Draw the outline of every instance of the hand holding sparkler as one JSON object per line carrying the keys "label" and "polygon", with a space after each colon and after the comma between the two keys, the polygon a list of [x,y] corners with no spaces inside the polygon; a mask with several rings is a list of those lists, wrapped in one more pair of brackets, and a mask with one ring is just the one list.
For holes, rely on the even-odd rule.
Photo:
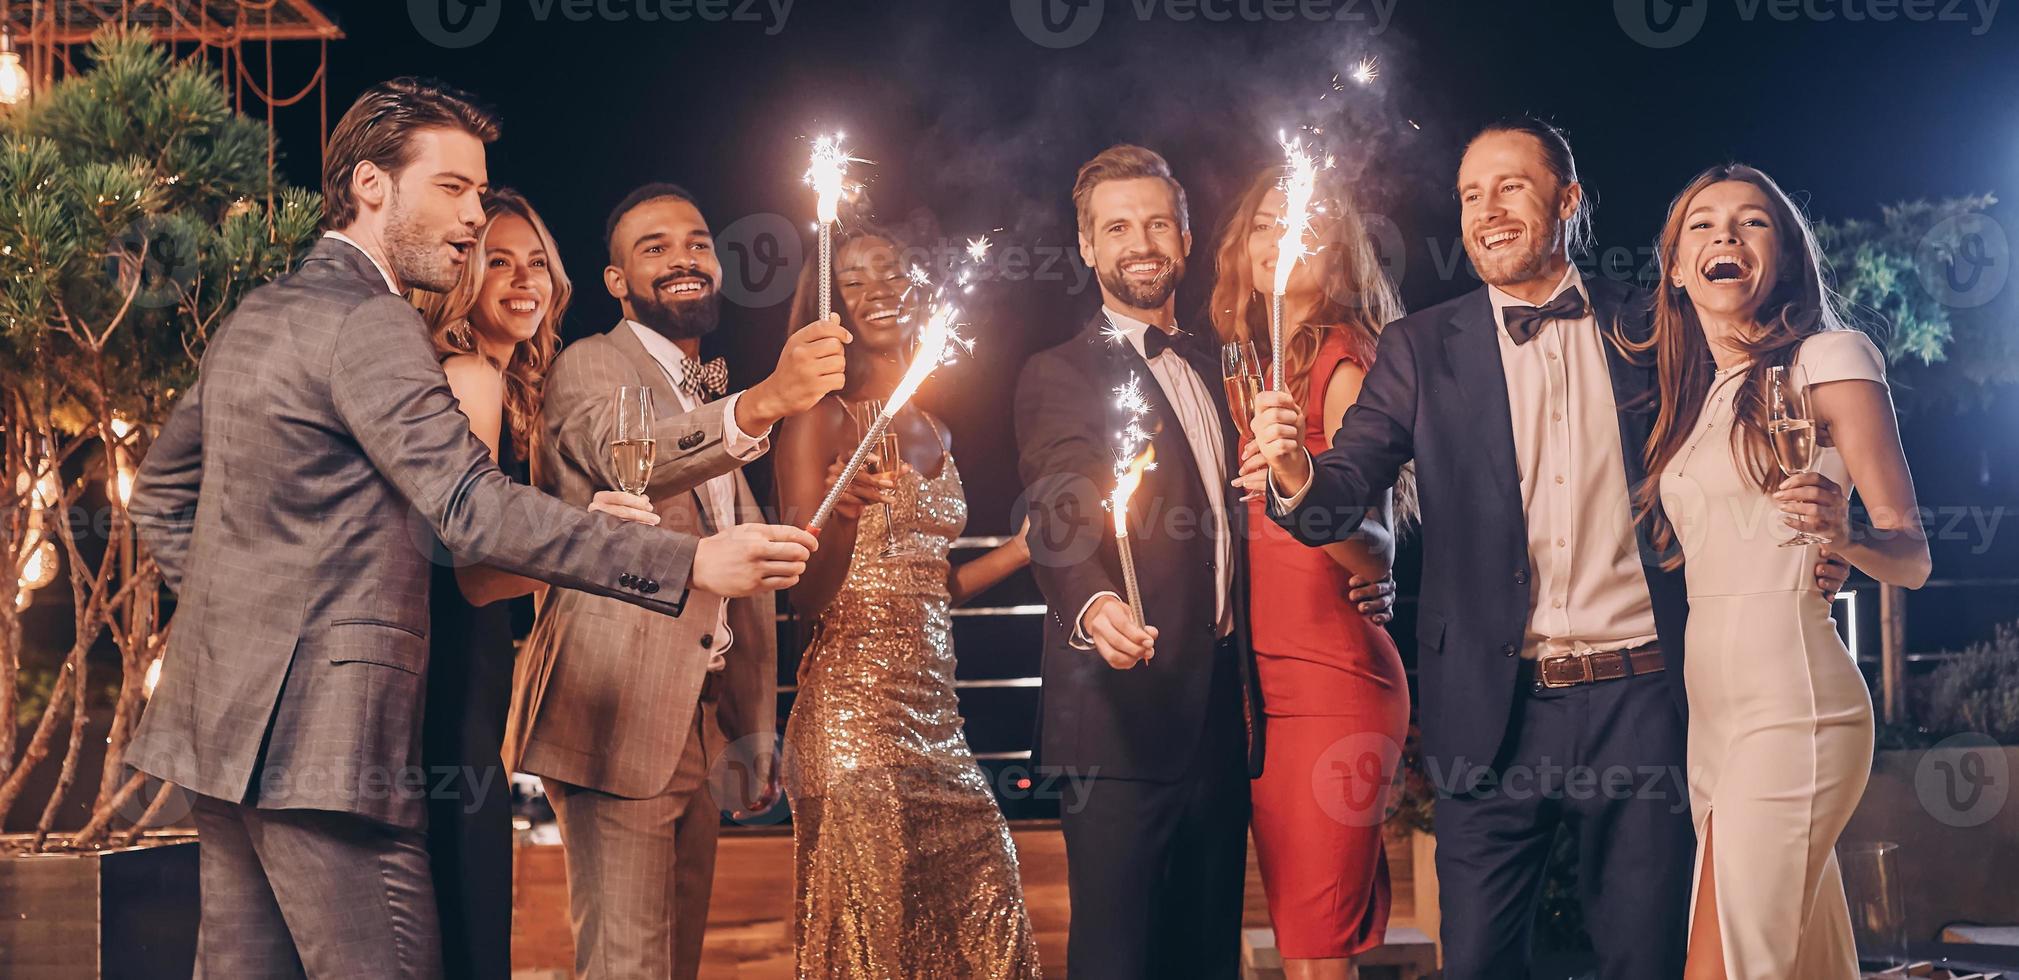
{"label": "hand holding sparkler", "polygon": [[1311,461],[1303,442],[1303,411],[1288,393],[1280,390],[1260,392],[1256,399],[1256,413],[1252,423],[1254,438],[1253,450],[1243,458],[1241,471],[1244,479],[1266,467],[1270,471],[1277,492],[1286,498],[1297,494],[1311,478]]}
{"label": "hand holding sparkler", "polygon": [[784,418],[805,414],[826,395],[840,390],[845,382],[846,361],[844,347],[854,339],[836,316],[830,316],[803,327],[788,338],[772,374],[746,391],[737,401],[735,421],[744,433],[762,434]]}

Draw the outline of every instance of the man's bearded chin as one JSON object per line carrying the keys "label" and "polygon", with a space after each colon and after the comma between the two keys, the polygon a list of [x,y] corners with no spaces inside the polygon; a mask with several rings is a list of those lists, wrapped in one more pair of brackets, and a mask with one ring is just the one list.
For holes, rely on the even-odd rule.
{"label": "man's bearded chin", "polygon": [[700,338],[714,331],[719,324],[720,294],[711,289],[696,299],[667,302],[660,302],[655,292],[642,294],[634,293],[631,298],[634,313],[639,322],[665,337],[675,340]]}
{"label": "man's bearded chin", "polygon": [[1538,241],[1532,236],[1523,236],[1523,248],[1518,254],[1489,253],[1482,250],[1475,252],[1477,235],[1468,234],[1465,239],[1466,249],[1474,269],[1484,283],[1498,287],[1506,287],[1532,281],[1541,275],[1546,268],[1552,255],[1561,253],[1564,245],[1564,229],[1560,224],[1549,229],[1552,233],[1547,241]]}
{"label": "man's bearded chin", "polygon": [[1185,271],[1184,261],[1180,259],[1170,260],[1165,274],[1150,283],[1139,285],[1130,281],[1122,274],[1119,261],[1111,268],[1100,270],[1099,280],[1108,291],[1135,309],[1154,309],[1163,305],[1175,291]]}
{"label": "man's bearded chin", "polygon": [[[444,293],[451,291],[459,280],[462,271],[446,257],[443,238],[430,236],[408,208],[403,207],[395,190],[388,203],[388,214],[384,240],[387,261],[397,279],[404,285]],[[476,262],[476,248],[470,250],[468,262]]]}

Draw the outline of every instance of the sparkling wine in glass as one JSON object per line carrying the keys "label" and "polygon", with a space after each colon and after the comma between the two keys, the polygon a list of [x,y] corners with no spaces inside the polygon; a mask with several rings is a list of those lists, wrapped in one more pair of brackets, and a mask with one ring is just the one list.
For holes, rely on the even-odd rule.
{"label": "sparkling wine in glass", "polygon": [[619,386],[616,392],[616,424],[611,449],[619,489],[629,494],[644,494],[655,462],[654,416],[650,388],[643,386]]}
{"label": "sparkling wine in glass", "polygon": [[1229,408],[1237,428],[1245,439],[1252,439],[1251,425],[1255,409],[1254,402],[1264,385],[1259,358],[1254,343],[1249,341],[1235,341],[1222,346],[1223,377]]}
{"label": "sparkling wine in glass", "polygon": [[[1810,472],[1814,466],[1818,449],[1814,422],[1808,412],[1805,386],[1790,378],[1787,366],[1774,366],[1769,373],[1769,418],[1767,426],[1771,446],[1781,469],[1791,477]],[[1829,540],[1798,529],[1794,537],[1782,543],[1779,547],[1795,547],[1825,543]]]}

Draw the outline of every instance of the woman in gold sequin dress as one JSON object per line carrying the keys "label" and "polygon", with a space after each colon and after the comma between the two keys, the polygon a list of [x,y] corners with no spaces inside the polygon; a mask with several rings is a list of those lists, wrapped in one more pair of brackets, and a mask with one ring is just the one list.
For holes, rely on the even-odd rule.
{"label": "woman in gold sequin dress", "polygon": [[[859,478],[824,529],[820,548],[790,598],[800,614],[816,624],[786,731],[784,776],[791,799],[795,837],[796,955],[801,978],[1031,978],[1041,974],[1007,825],[962,733],[948,610],[1028,564],[1021,536],[974,561],[951,568],[947,550],[967,521],[964,493],[943,426],[913,403],[894,420],[902,455],[891,476]],[[811,514],[859,440],[856,416],[863,401],[887,396],[903,372],[905,274],[896,244],[886,235],[862,233],[836,246],[833,283],[842,320],[853,335],[846,388],[808,413],[781,425],[775,455],[781,507],[787,520],[802,521]],[[818,270],[811,262],[794,303],[794,315],[816,316]]]}

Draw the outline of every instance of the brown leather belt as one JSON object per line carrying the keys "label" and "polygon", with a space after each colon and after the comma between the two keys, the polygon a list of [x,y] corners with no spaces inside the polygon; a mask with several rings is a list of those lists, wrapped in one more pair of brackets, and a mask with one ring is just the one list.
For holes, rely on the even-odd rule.
{"label": "brown leather belt", "polygon": [[1535,684],[1540,688],[1557,689],[1660,672],[1666,667],[1658,644],[1651,643],[1631,650],[1564,654],[1541,658],[1536,661]]}

